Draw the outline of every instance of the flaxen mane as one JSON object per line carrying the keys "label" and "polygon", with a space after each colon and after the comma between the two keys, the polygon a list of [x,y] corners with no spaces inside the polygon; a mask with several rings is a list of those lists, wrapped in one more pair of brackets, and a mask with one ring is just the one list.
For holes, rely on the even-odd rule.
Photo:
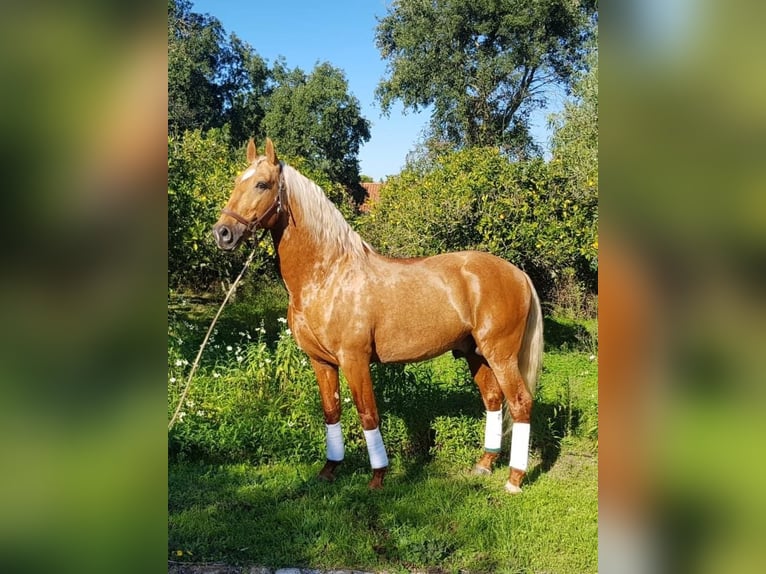
{"label": "flaxen mane", "polygon": [[283,164],[283,174],[289,208],[300,214],[300,218],[315,241],[320,244],[326,245],[331,244],[338,248],[341,252],[361,257],[367,252],[373,250],[346,221],[343,216],[333,203],[328,199],[320,187],[287,164]]}

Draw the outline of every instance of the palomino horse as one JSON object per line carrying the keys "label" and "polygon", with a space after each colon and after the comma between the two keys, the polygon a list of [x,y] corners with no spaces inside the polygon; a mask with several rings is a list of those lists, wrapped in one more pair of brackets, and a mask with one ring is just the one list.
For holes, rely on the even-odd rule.
{"label": "palomino horse", "polygon": [[289,294],[288,323],[299,347],[307,354],[316,373],[326,425],[327,457],[319,477],[331,482],[345,453],[340,423],[339,368],[344,370],[364,431],[373,474],[369,487],[381,488],[389,462],[379,428],[379,418],[370,371],[370,362],[413,362],[433,358],[449,350],[467,360],[486,407],[485,452],[474,467],[477,473],[489,473],[501,447],[503,397],[513,420],[509,475],[505,489],[516,494],[527,469],[532,398],[542,358],[542,318],[538,296],[528,276],[510,263],[487,253],[469,251],[412,259],[397,259],[380,255],[353,230],[319,187],[290,166],[279,162],[271,139],[266,139],[265,156],[259,156],[251,138],[247,148],[248,167],[236,180],[234,190],[213,231],[219,248],[232,251],[257,228],[270,230],[277,254],[280,273]]}

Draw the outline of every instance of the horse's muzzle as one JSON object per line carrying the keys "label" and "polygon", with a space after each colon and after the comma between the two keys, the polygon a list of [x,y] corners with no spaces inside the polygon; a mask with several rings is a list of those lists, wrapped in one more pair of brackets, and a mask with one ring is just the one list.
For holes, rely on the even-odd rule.
{"label": "horse's muzzle", "polygon": [[213,228],[213,233],[217,244],[220,249],[227,250],[232,250],[237,246],[242,236],[242,230],[238,229],[239,226],[232,227],[218,222]]}

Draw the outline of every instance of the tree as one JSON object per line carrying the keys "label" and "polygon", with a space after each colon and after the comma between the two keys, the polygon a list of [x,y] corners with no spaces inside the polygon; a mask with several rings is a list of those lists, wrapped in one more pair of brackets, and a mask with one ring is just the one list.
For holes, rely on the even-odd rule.
{"label": "tree", "polygon": [[586,279],[587,287],[594,291],[597,287],[598,253],[598,63],[598,54],[595,48],[588,54],[589,66],[587,72],[579,75],[573,86],[573,100],[566,103],[562,112],[551,118],[551,125],[554,129],[551,146],[553,158],[550,163],[552,173],[564,182],[560,193],[574,205],[578,205],[585,218],[580,230],[585,240],[580,243],[581,266],[577,271],[579,276]]}
{"label": "tree", "polygon": [[232,34],[227,37],[220,21],[213,17],[192,12],[190,0],[168,0],[168,132],[177,136],[188,130],[218,128],[229,123],[232,141],[238,145],[257,132],[264,114],[263,99],[268,92],[269,71],[265,61],[256,54],[251,47]]}
{"label": "tree", "polygon": [[593,50],[588,57],[590,64],[586,73],[580,75],[574,83],[573,92],[574,99],[566,103],[562,112],[552,117],[550,122],[553,129],[552,143],[551,147],[554,160],[560,163],[575,187],[582,190],[589,189],[591,194],[596,195],[598,176],[598,70],[597,51]]}
{"label": "tree", "polygon": [[168,0],[168,132],[178,134],[195,128],[206,129],[220,125],[220,105],[218,89],[214,79],[222,54],[223,29],[219,21],[213,18],[191,12],[191,3],[187,0]]}
{"label": "tree", "polygon": [[416,0],[395,0],[386,16],[378,22],[376,42],[383,58],[388,60],[387,75],[378,86],[376,96],[385,112],[389,111],[393,102],[400,99],[405,109],[417,109],[432,106],[431,130],[433,137],[450,142],[454,146],[496,146],[518,158],[528,157],[534,150],[528,124],[530,112],[545,102],[545,88],[552,82],[569,83],[574,73],[583,66],[582,44],[587,40],[590,22],[596,11],[596,0]]}
{"label": "tree", "polygon": [[282,153],[290,156],[306,158],[309,164],[327,174],[331,180],[349,184],[357,182],[359,177],[359,169],[357,157],[360,145],[370,139],[369,122],[361,116],[359,100],[349,93],[347,81],[343,72],[328,63],[318,64],[309,76],[298,68],[289,71],[283,62],[277,62],[272,71],[276,85],[269,98],[266,114],[263,123],[263,132],[273,139]]}

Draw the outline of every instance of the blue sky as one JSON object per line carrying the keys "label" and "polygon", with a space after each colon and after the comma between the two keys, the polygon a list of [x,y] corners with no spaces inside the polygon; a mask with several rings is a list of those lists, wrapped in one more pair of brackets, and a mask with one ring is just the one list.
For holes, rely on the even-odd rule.
{"label": "blue sky", "polygon": [[[361,172],[377,181],[400,172],[408,152],[414,148],[428,122],[428,113],[403,112],[400,106],[394,105],[388,118],[384,117],[374,98],[374,91],[387,69],[375,45],[374,37],[377,20],[386,14],[387,0],[336,0],[329,2],[302,0],[255,1],[192,0],[194,12],[210,14],[221,21],[227,33],[232,32],[252,46],[257,53],[271,64],[280,56],[284,57],[289,68],[299,67],[309,73],[318,62],[327,61],[345,72],[350,91],[360,102],[363,116],[371,122],[371,138],[361,149],[359,155]],[[548,133],[545,120],[548,114],[559,109],[563,103],[563,96],[552,97],[548,109],[539,112],[533,116],[533,136],[547,149]]]}

